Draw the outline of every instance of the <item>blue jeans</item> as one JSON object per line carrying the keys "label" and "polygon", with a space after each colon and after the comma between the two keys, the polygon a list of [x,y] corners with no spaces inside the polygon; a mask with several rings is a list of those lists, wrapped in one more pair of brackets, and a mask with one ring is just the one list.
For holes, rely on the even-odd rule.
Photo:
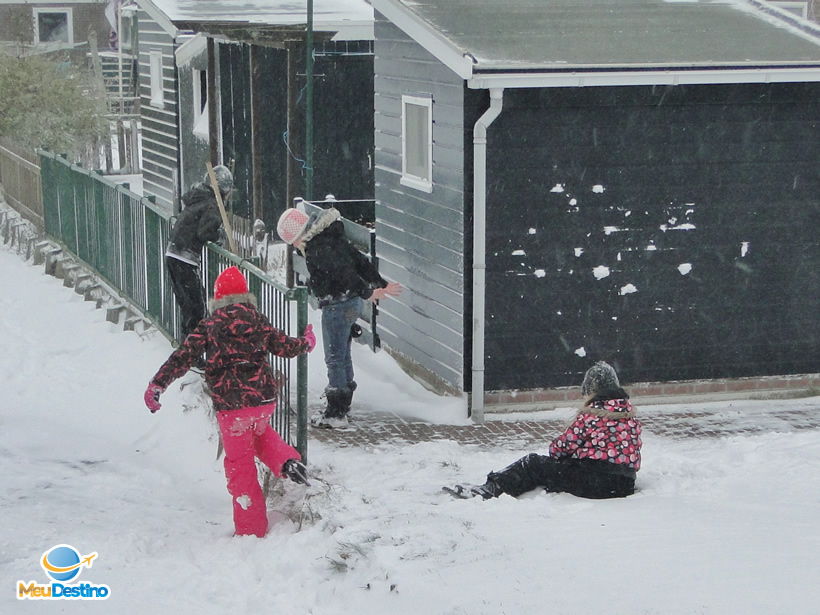
{"label": "blue jeans", "polygon": [[322,308],[322,323],[323,345],[328,377],[328,388],[347,389],[354,378],[354,373],[351,354],[351,328],[361,314],[364,300],[359,297],[354,297],[347,300],[330,304]]}

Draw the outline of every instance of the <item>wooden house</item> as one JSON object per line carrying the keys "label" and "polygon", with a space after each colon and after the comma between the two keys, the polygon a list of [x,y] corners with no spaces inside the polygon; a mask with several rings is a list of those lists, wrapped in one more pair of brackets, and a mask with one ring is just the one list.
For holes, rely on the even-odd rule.
{"label": "wooden house", "polygon": [[820,32],[817,25],[756,0],[679,2],[619,0],[604,3],[561,0],[557,2],[448,0],[371,0],[375,11],[376,244],[383,276],[404,283],[408,292],[380,307],[379,333],[384,345],[440,389],[469,393],[472,415],[479,419],[485,407],[570,399],[591,361],[608,360],[637,391],[678,393],[817,383],[820,355],[820,248],[816,230],[820,215]]}
{"label": "wooden house", "polygon": [[[294,8],[291,2],[253,0],[239,7],[228,1],[140,0],[139,28],[145,189],[171,208],[180,193],[202,178],[207,160],[233,165],[236,187],[230,203],[234,213],[251,221],[261,219],[270,226],[294,197],[305,195],[301,167],[305,119],[299,96],[304,87],[304,46],[306,17],[304,8]],[[316,190],[356,198],[373,198],[372,9],[362,0],[316,0],[314,11],[316,73],[314,114],[315,140],[314,174]]]}
{"label": "wooden house", "polygon": [[67,53],[75,59],[84,60],[88,47],[87,43],[89,31],[93,30],[96,34],[98,43],[101,49],[108,47],[108,39],[111,26],[104,14],[109,0],[0,0],[0,47],[8,53],[21,56],[32,54],[58,51]]}

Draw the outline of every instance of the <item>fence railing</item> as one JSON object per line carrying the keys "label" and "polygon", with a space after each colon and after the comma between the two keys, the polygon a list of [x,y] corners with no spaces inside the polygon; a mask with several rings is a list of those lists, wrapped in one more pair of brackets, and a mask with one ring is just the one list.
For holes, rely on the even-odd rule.
{"label": "fence railing", "polygon": [[[84,263],[170,339],[178,339],[180,334],[180,316],[164,264],[164,255],[171,228],[171,217],[149,199],[138,195],[94,172],[71,164],[60,156],[39,151],[45,233]],[[277,328],[292,336],[300,335],[307,323],[307,293],[304,287],[287,288],[272,279],[256,266],[214,244],[209,244],[203,252],[202,283],[209,290],[220,271],[232,264],[242,269],[248,279],[250,291],[256,294],[260,309]],[[303,355],[292,361],[272,357],[272,366],[282,374],[283,387],[275,415],[276,427],[283,438],[292,443],[292,419],[296,424],[296,445],[302,455],[307,457],[307,358]],[[291,367],[294,360],[296,364],[295,379]]]}
{"label": "fence railing", "polygon": [[43,224],[43,211],[40,180],[40,172],[37,157],[23,149],[5,140],[0,140],[0,181],[3,185],[5,197],[11,206],[33,222],[40,228]]}

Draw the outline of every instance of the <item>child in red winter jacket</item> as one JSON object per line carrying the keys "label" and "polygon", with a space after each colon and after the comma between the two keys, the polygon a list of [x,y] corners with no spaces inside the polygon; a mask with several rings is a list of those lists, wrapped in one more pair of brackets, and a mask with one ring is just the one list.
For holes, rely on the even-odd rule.
{"label": "child in red winter jacket", "polygon": [[276,476],[284,476],[298,483],[308,484],[306,469],[297,450],[286,443],[270,425],[270,419],[276,407],[275,399],[281,383],[273,376],[268,360],[268,353],[288,358],[312,351],[317,341],[309,324],[301,338],[290,338],[272,325],[267,317],[256,309],[256,297],[248,292],[247,282],[238,267],[230,267],[219,275],[215,283],[210,317],[203,319],[160,368],[149,384],[144,397],[146,405],[152,413],[160,409],[159,396],[174,380],[180,377],[204,354],[208,356],[204,373],[213,400],[225,455],[224,462],[228,491],[232,496],[236,535],[264,536],[268,527],[266,505],[258,479],[255,456],[265,463]]}
{"label": "child in red winter jacket", "polygon": [[548,456],[531,453],[498,472],[491,472],[483,485],[457,485],[446,490],[460,497],[480,496],[486,499],[497,497],[503,493],[518,496],[539,486],[550,492],[567,492],[577,496],[597,499],[629,496],[634,492],[635,477],[641,463],[641,424],[627,394],[620,386],[616,372],[608,363],[601,361],[592,366],[586,373],[580,390],[586,399],[570,426],[550,444]]}

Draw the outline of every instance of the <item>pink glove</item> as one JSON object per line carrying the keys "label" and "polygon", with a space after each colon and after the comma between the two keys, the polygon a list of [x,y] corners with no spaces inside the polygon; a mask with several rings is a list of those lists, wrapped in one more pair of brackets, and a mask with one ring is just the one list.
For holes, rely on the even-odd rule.
{"label": "pink glove", "polygon": [[317,340],[313,330],[312,324],[308,324],[304,331],[303,338],[308,344],[307,352],[309,353],[315,348]]}
{"label": "pink glove", "polygon": [[150,411],[154,413],[160,409],[161,405],[159,402],[159,398],[164,389],[158,385],[150,382],[144,394],[144,400],[145,404]]}

